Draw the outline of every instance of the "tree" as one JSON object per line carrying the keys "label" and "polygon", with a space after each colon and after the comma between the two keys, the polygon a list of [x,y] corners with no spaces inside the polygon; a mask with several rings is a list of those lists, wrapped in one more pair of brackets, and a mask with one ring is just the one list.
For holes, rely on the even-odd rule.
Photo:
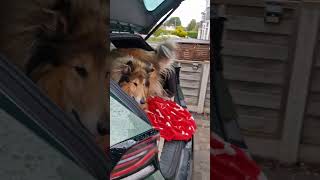
{"label": "tree", "polygon": [[198,22],[197,21],[195,30],[198,31],[199,28],[201,24],[202,23]]}
{"label": "tree", "polygon": [[187,31],[197,31],[197,23],[195,19],[192,19],[186,28]]}
{"label": "tree", "polygon": [[181,26],[181,21],[179,17],[171,17],[171,18],[163,24],[166,26],[173,26],[178,27],[176,26]]}
{"label": "tree", "polygon": [[187,33],[182,26],[177,26],[175,30],[175,31],[172,32],[172,34],[180,37],[186,37],[187,35]]}

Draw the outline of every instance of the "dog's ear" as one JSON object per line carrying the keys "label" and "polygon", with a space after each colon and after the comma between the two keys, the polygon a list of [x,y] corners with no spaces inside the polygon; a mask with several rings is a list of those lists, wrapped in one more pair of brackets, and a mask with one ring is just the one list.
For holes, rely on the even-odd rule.
{"label": "dog's ear", "polygon": [[122,64],[120,65],[116,68],[111,71],[114,73],[121,73],[123,75],[129,75],[132,71],[132,69],[133,65],[131,61],[127,62],[126,64]]}
{"label": "dog's ear", "polygon": [[70,22],[69,15],[68,15],[70,8],[70,4],[65,1],[66,0],[62,0],[52,8],[44,8],[42,9],[44,20],[42,24],[42,31],[48,36],[64,35],[68,33],[70,28],[69,26]]}
{"label": "dog's ear", "polygon": [[132,72],[133,68],[133,63],[131,60],[129,61],[124,65],[123,66],[122,73],[125,74],[130,74]]}

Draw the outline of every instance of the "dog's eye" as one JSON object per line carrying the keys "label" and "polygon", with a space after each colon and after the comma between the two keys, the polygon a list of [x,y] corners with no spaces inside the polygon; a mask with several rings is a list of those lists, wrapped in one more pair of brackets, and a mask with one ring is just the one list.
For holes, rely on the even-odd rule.
{"label": "dog's eye", "polygon": [[134,82],[133,84],[136,86],[137,86],[137,83]]}
{"label": "dog's eye", "polygon": [[84,67],[76,66],[74,67],[76,72],[82,77],[84,78],[88,76],[88,72],[87,71]]}

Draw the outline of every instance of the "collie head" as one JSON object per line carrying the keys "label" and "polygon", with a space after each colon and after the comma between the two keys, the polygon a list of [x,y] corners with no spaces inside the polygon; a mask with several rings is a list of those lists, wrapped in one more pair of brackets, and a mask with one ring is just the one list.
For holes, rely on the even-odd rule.
{"label": "collie head", "polygon": [[150,63],[146,63],[142,61],[131,56],[126,56],[128,57],[124,57],[118,58],[113,62],[118,61],[118,66],[113,65],[113,68],[111,78],[112,79],[118,82],[118,83],[124,92],[125,92],[131,97],[143,108],[145,107],[147,95],[148,93],[149,87],[152,82],[150,82],[150,76],[153,71],[154,73],[154,69],[152,64]]}
{"label": "collie head", "polygon": [[92,134],[97,135],[105,134],[105,128],[102,126],[109,126],[108,117],[107,100],[109,96],[106,92],[109,88],[106,79],[108,68],[106,60],[108,49],[107,43],[108,27],[108,6],[107,1],[97,0],[34,0],[28,1],[10,0],[4,2],[0,7],[0,51],[14,64],[29,76],[49,97],[54,102],[63,110],[76,119],[76,122],[81,122]]}

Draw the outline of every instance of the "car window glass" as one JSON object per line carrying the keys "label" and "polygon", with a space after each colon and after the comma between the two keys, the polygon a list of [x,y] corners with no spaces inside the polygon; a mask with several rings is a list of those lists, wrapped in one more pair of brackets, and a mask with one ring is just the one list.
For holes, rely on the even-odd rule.
{"label": "car window glass", "polygon": [[111,126],[110,131],[110,144],[111,146],[118,143],[123,141],[140,134],[153,128],[147,123],[141,119],[131,111],[124,106],[122,104],[112,97],[110,97],[110,122]]}
{"label": "car window glass", "polygon": [[[30,122],[27,116],[23,116],[15,114],[8,113],[6,107],[0,105],[0,175],[1,179],[15,179],[32,180],[39,179],[62,180],[67,179],[90,180],[94,180],[95,178],[58,150],[23,124],[20,122]],[[0,94],[0,104],[4,100]]]}
{"label": "car window glass", "polygon": [[163,1],[164,3],[164,0],[145,0],[143,1],[145,6],[148,11],[152,11],[156,9]]}

